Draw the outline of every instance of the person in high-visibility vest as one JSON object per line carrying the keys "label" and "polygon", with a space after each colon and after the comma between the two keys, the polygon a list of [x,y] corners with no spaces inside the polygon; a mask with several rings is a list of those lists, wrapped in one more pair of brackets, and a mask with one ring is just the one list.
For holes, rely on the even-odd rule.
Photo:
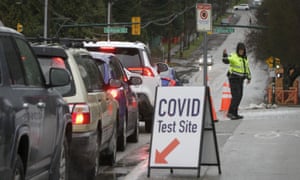
{"label": "person in high-visibility vest", "polygon": [[239,42],[236,48],[236,52],[229,55],[227,53],[226,49],[224,49],[223,54],[223,63],[228,64],[229,64],[229,69],[227,74],[229,81],[231,93],[232,97],[228,112],[227,113],[227,117],[231,119],[232,120],[242,119],[244,117],[238,114],[238,112],[239,106],[243,96],[243,88],[244,80],[247,79],[247,83],[249,84],[251,80],[251,74],[249,66],[249,64],[246,53],[246,48],[244,43]]}

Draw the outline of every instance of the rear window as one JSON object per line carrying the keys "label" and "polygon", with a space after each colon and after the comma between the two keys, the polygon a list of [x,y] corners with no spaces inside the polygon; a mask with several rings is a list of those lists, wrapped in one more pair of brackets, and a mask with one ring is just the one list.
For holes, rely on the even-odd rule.
{"label": "rear window", "polygon": [[143,60],[139,52],[139,49],[135,48],[117,47],[113,48],[109,48],[108,52],[106,49],[108,47],[103,48],[103,49],[96,47],[88,47],[86,48],[90,51],[96,51],[107,52],[115,54],[118,57],[125,68],[136,67],[140,67],[144,65]]}
{"label": "rear window", "polygon": [[[51,67],[57,67],[67,69],[69,70],[68,65],[64,59],[60,57],[50,57],[44,56],[42,57],[38,57],[38,60],[42,69],[46,82],[49,83],[49,71]],[[75,93],[74,84],[73,80],[71,83],[65,86],[54,88],[61,94],[65,97],[69,96],[73,96]]]}
{"label": "rear window", "polygon": [[117,57],[118,57],[120,61],[123,65],[123,66],[127,68],[132,67],[139,67],[143,66],[142,58],[140,57],[139,50],[136,48],[117,48],[115,53]]}
{"label": "rear window", "polygon": [[78,55],[74,55],[74,57],[78,65],[81,75],[82,78],[85,84],[87,91],[90,92],[102,90],[104,89],[104,82],[103,77],[98,68],[96,64],[90,56],[86,55],[82,55],[76,54]]}

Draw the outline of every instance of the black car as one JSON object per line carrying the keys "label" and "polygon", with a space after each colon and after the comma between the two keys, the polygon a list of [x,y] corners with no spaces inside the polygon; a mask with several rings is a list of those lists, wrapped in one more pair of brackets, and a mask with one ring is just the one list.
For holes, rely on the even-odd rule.
{"label": "black car", "polygon": [[68,72],[59,68],[54,68],[50,69],[48,76],[50,82],[46,82],[37,60],[30,46],[23,35],[12,29],[2,26],[0,29],[0,179],[6,180],[15,179],[25,180],[30,179],[68,179],[69,165],[69,146],[71,142],[72,124],[68,106],[59,93],[53,87],[65,85],[70,83],[70,77]]}
{"label": "black car", "polygon": [[118,138],[117,142],[119,150],[124,151],[126,147],[127,141],[132,142],[138,142],[139,134],[139,119],[138,98],[135,92],[131,89],[130,85],[139,85],[142,83],[142,79],[137,76],[132,77],[128,78],[123,66],[120,61],[114,54],[109,53],[93,52],[89,52],[95,60],[104,78],[105,83],[108,84],[111,79],[115,79],[121,81],[121,87],[115,88],[108,87],[106,90],[118,101],[119,105],[118,131]]}

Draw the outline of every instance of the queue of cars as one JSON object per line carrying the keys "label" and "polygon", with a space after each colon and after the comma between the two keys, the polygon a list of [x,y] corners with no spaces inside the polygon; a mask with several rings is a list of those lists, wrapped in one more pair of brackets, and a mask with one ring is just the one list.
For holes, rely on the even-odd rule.
{"label": "queue of cars", "polygon": [[159,73],[168,71],[168,65],[154,66],[150,63],[150,52],[145,44],[138,42],[98,42],[95,46],[75,47],[70,43],[44,43],[48,40],[33,41],[29,43],[23,35],[8,27],[0,27],[0,125],[0,176],[6,179],[72,179],[72,176],[93,179],[98,173],[100,164],[112,165],[115,163],[117,150],[125,151],[127,142],[138,142],[139,134],[139,121],[145,121],[146,132],[151,132],[152,126],[156,87],[163,85]]}
{"label": "queue of cars", "polygon": [[139,75],[142,79],[143,83],[139,85],[135,85],[131,86],[132,90],[137,94],[138,98],[138,106],[139,110],[140,120],[145,122],[145,128],[146,132],[151,132],[152,128],[153,119],[154,111],[154,106],[156,87],[161,86],[161,78],[158,72],[163,72],[168,70],[166,66],[159,66],[158,65],[156,69],[151,63],[151,56],[149,48],[143,43],[139,42],[131,42],[109,41],[99,41],[95,42],[84,42],[84,46],[87,50],[97,52],[102,52],[111,53],[115,54],[125,68],[132,73]]}
{"label": "queue of cars", "polygon": [[46,74],[49,70],[49,68],[54,67],[65,69],[69,72],[72,80],[70,84],[64,87],[56,88],[62,95],[65,101],[68,103],[70,112],[72,116],[72,122],[73,126],[71,152],[72,170],[79,171],[83,171],[78,175],[82,175],[91,179],[98,174],[99,164],[105,162],[109,165],[113,165],[116,159],[117,143],[117,130],[119,105],[116,99],[115,99],[107,92],[107,88],[119,88],[121,85],[120,80],[112,79],[106,84],[103,77],[93,59],[88,51],[82,48],[67,47],[54,44],[49,44],[45,45],[43,44],[32,44],[33,49],[38,58],[43,71]]}

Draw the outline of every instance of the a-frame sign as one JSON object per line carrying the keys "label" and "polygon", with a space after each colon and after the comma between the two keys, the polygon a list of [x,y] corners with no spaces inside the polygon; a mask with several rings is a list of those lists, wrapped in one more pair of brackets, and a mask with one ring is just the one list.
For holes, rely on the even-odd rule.
{"label": "a-frame sign", "polygon": [[148,177],[150,177],[151,168],[159,168],[170,169],[172,174],[174,169],[197,169],[197,177],[200,177],[201,166],[218,166],[219,173],[221,174],[221,167],[216,134],[213,117],[209,87],[199,86],[177,86],[175,87],[159,87],[156,89],[155,110],[150,148],[150,152],[148,164]]}

